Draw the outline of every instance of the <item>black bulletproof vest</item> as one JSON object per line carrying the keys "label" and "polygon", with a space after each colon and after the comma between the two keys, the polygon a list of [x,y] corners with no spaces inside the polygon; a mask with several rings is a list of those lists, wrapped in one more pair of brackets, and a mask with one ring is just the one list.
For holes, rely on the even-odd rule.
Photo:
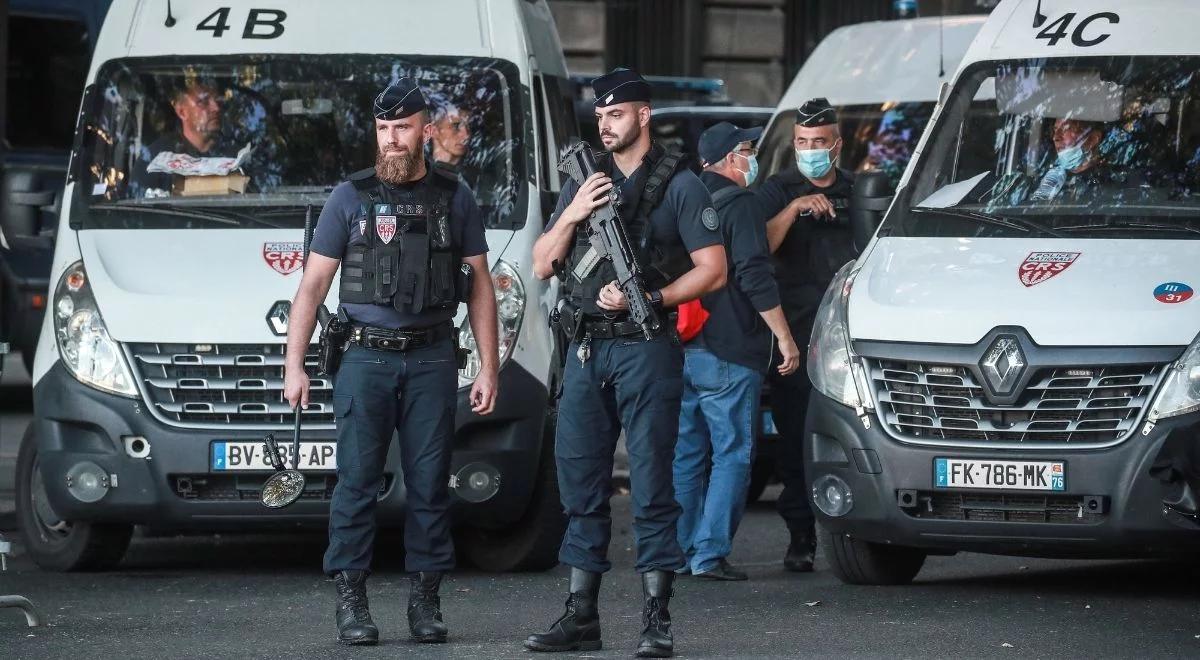
{"label": "black bulletproof vest", "polygon": [[455,243],[450,227],[449,206],[458,186],[457,181],[430,167],[427,176],[415,186],[404,192],[389,189],[376,178],[374,167],[350,175],[350,181],[357,191],[366,215],[360,226],[364,244],[347,246],[343,255],[339,297],[342,302],[390,305],[402,313],[417,314],[429,309],[454,307],[470,293],[460,290],[465,279],[457,276],[461,261],[461,246]]}
{"label": "black bulletproof vest", "polygon": [[[661,202],[671,179],[679,169],[683,160],[681,153],[666,150],[654,143],[635,174],[630,188],[633,192],[629,199],[622,198],[619,211],[638,263],[642,269],[644,285],[650,290],[662,288],[692,268],[690,256],[682,244],[658,245],[653,241],[650,214]],[[582,281],[577,278],[573,270],[591,247],[584,221],[577,226],[574,243],[560,277],[563,281],[564,293],[587,315],[604,315],[609,313],[596,306],[599,290],[615,279],[615,272],[610,261],[604,260]],[[614,165],[610,154],[604,153],[596,158],[597,169],[611,174]]]}

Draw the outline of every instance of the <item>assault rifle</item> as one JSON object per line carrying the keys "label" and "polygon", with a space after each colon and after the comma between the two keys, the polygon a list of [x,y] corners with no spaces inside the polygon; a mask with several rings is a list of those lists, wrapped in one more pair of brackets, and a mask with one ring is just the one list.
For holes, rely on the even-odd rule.
{"label": "assault rifle", "polygon": [[[642,276],[642,271],[636,259],[619,213],[620,200],[614,188],[609,194],[608,202],[594,210],[588,219],[585,228],[592,246],[573,272],[574,276],[581,280],[589,276],[602,260],[609,260],[613,265],[618,285],[624,295],[632,320],[639,324],[648,341],[661,329],[661,322],[649,300]],[[597,171],[592,152],[586,143],[581,142],[570,148],[557,167],[581,186],[587,178]]]}

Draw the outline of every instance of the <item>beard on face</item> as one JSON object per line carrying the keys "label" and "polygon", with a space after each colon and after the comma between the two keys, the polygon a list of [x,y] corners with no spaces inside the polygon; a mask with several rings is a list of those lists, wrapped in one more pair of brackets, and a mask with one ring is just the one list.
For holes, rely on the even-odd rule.
{"label": "beard on face", "polygon": [[416,170],[420,158],[419,154],[407,149],[390,148],[386,151],[378,149],[375,168],[377,178],[386,183],[396,185],[408,182]]}
{"label": "beard on face", "polygon": [[637,139],[639,132],[636,127],[624,136],[611,131],[605,131],[601,133],[601,138],[609,137],[613,138],[613,141],[604,145],[605,150],[612,153],[620,153],[633,144]]}

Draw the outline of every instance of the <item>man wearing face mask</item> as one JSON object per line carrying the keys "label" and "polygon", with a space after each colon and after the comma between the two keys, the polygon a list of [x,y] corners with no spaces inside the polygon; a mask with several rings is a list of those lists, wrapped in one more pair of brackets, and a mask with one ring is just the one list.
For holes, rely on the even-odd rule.
{"label": "man wearing face mask", "polygon": [[1060,118],[1054,121],[1053,141],[1057,156],[1055,163],[1042,178],[1030,199],[1034,201],[1068,201],[1078,198],[1086,203],[1093,195],[1091,188],[1112,181],[1113,175],[1100,157],[1099,149],[1104,133],[1103,125],[1099,122],[1084,121]]}
{"label": "man wearing face mask", "polygon": [[772,273],[761,204],[757,196],[745,189],[753,182],[758,170],[754,143],[761,134],[761,128],[741,129],[725,121],[707,129],[700,137],[698,151],[704,169],[699,178],[712,195],[727,256],[728,286],[701,298],[709,316],[699,335],[684,345],[684,385],[673,471],[675,496],[682,509],[678,525],[679,542],[690,564],[681,570],[702,578],[726,581],[746,580],[748,575],[726,562],[745,505],[762,383],[771,362],[773,339],[777,340],[783,359],[776,372],[791,375],[800,363],[800,354],[781,309],[778,289]]}
{"label": "man wearing face mask", "polygon": [[[785,316],[796,342],[808,343],[820,298],[840,267],[857,256],[846,211],[853,184],[853,174],[835,166],[842,146],[836,111],[825,98],[814,98],[798,108],[793,134],[797,168],[787,168],[767,180],[759,191],[769,221],[766,230]],[[784,487],[777,508],[788,526],[791,540],[783,563],[788,571],[812,572],[816,544],[814,519],[805,483],[802,447],[804,420],[811,385],[803,368],[789,375],[770,374],[772,416],[782,439],[776,459],[776,473]]]}

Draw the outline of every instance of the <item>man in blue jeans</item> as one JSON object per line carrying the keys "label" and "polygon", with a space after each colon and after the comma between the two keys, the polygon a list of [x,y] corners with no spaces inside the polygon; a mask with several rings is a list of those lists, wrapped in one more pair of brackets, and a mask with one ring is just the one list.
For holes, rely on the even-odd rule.
{"label": "man in blue jeans", "polygon": [[684,385],[673,469],[675,496],[683,510],[678,522],[678,537],[689,564],[679,571],[714,580],[745,580],[748,576],[726,561],[745,506],[762,382],[771,363],[773,343],[777,340],[782,359],[777,371],[785,375],[796,371],[801,357],[781,309],[779,292],[773,276],[766,234],[766,216],[756,195],[746,190],[758,173],[754,143],[762,129],[740,129],[725,121],[703,132],[698,149],[704,169],[700,178],[712,195],[727,256],[728,279],[726,288],[702,297],[702,305],[710,314],[700,333],[685,345]]}

